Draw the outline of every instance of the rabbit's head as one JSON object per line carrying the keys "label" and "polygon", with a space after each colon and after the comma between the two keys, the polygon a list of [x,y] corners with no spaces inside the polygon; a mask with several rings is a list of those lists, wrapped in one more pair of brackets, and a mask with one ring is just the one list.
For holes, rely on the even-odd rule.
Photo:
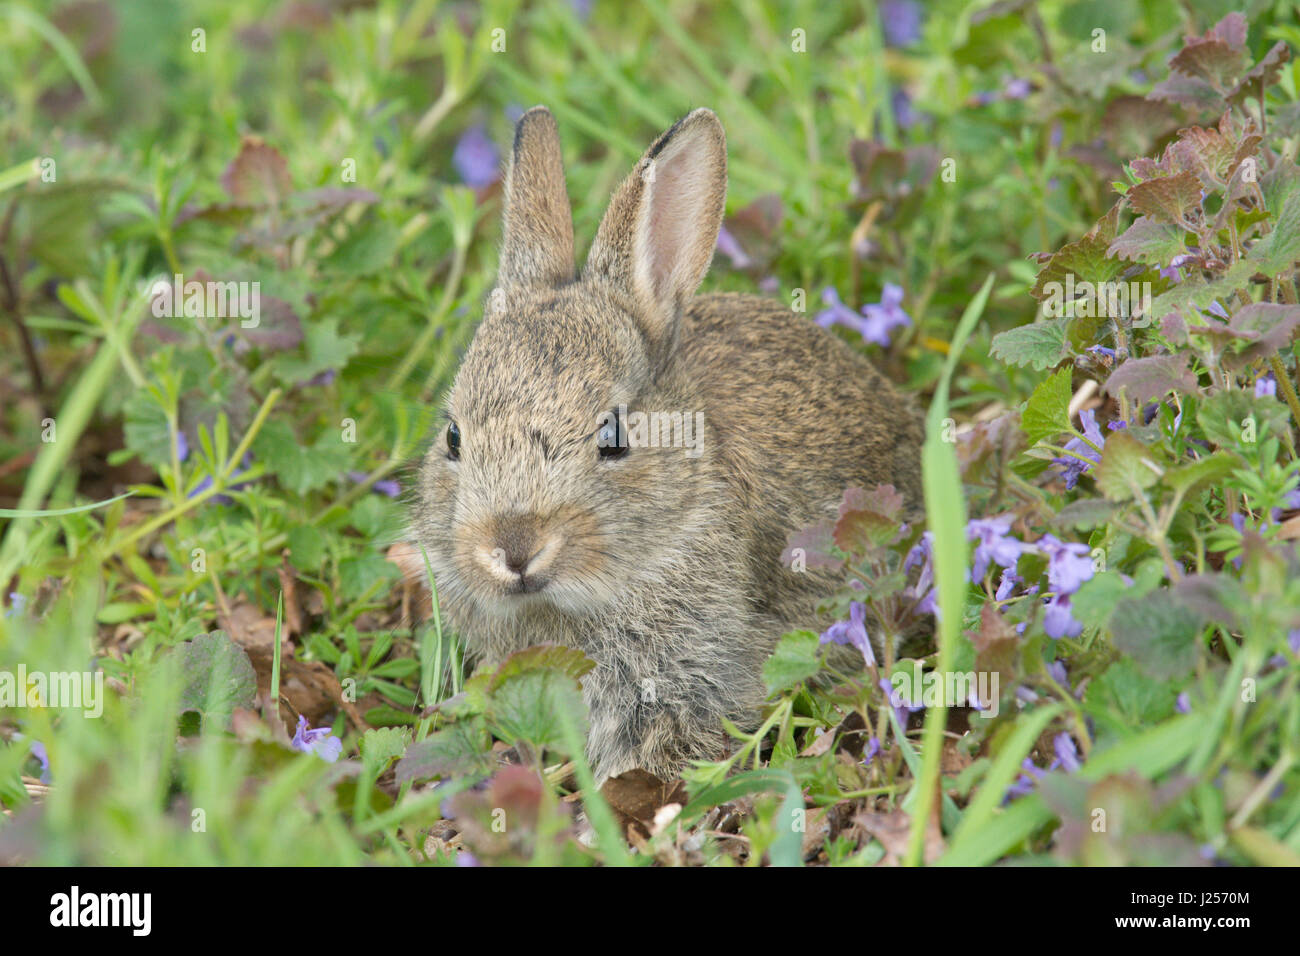
{"label": "rabbit's head", "polygon": [[[446,400],[444,422],[422,466],[414,531],[428,553],[443,602],[464,614],[512,615],[542,607],[577,616],[600,614],[628,593],[631,583],[680,558],[682,540],[700,527],[719,486],[706,435],[694,434],[703,419],[694,387],[676,361],[681,312],[708,269],[721,224],[726,190],[726,154],[722,127],[711,111],[698,109],[658,138],[615,193],[580,276],[575,273],[573,231],[556,126],[550,112],[538,106],[518,122],[504,187],[504,234],[498,282]],[[651,446],[628,438],[635,414],[659,413]],[[670,426],[695,447],[663,447]]]}

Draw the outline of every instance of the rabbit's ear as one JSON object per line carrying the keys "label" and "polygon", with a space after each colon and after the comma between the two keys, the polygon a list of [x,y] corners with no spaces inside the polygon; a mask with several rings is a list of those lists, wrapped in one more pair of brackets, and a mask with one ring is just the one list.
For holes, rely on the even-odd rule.
{"label": "rabbit's ear", "polygon": [[588,258],[587,273],[607,277],[630,291],[641,306],[644,329],[660,359],[667,356],[675,346],[681,308],[700,284],[710,264],[723,218],[726,189],[726,149],[723,128],[712,110],[696,109],[658,138],[614,195],[600,226]]}
{"label": "rabbit's ear", "polygon": [[504,234],[499,267],[498,283],[501,287],[535,285],[554,287],[573,280],[575,272],[572,217],[567,193],[558,131],[553,116],[545,107],[537,106],[527,111],[518,121],[504,185]]}

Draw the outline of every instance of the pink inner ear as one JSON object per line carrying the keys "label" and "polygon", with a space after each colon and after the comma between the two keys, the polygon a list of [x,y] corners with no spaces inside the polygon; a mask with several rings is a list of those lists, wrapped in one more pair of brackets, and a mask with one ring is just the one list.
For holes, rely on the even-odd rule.
{"label": "pink inner ear", "polygon": [[707,165],[699,159],[699,150],[687,143],[680,148],[656,161],[654,181],[650,188],[650,200],[643,247],[652,294],[661,302],[679,300],[689,295],[702,279],[712,253],[712,241],[703,235],[709,215],[706,208],[709,186]]}

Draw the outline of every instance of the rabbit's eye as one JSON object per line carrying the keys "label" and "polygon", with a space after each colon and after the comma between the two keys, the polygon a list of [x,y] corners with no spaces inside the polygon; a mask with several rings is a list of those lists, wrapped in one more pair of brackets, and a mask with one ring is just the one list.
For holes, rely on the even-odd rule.
{"label": "rabbit's eye", "polygon": [[456,423],[452,422],[449,426],[447,432],[447,445],[449,458],[453,460],[459,460],[461,439],[460,431]]}
{"label": "rabbit's eye", "polygon": [[597,434],[597,439],[599,454],[602,459],[614,459],[623,457],[627,452],[627,446],[620,441],[620,424],[617,411],[611,411],[606,414]]}

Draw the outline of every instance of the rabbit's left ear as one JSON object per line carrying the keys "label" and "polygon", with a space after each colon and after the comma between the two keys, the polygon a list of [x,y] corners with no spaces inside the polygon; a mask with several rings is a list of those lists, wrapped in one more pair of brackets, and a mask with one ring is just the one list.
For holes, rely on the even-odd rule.
{"label": "rabbit's left ear", "polygon": [[558,131],[553,116],[545,107],[537,106],[527,111],[518,121],[504,185],[504,233],[499,268],[498,285],[502,287],[537,285],[555,287],[572,280],[575,273],[572,217],[567,193]]}
{"label": "rabbit's left ear", "polygon": [[673,349],[676,341],[680,312],[708,271],[723,219],[727,179],[725,135],[716,114],[704,108],[694,110],[657,139],[614,195],[600,226],[587,261],[586,274],[608,278],[632,293],[640,308],[643,330],[661,358]]}

